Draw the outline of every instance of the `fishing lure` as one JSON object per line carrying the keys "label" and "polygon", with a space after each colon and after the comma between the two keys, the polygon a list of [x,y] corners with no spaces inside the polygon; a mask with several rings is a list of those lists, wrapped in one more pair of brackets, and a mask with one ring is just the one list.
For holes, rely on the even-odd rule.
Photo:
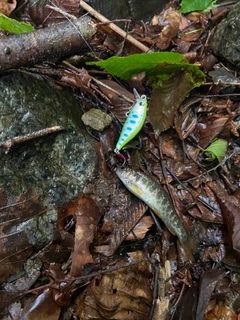
{"label": "fishing lure", "polygon": [[137,135],[143,126],[144,123],[146,118],[147,110],[147,100],[146,95],[139,96],[138,92],[134,88],[134,94],[136,99],[136,103],[130,111],[124,124],[114,151],[117,154],[122,158],[125,159],[123,155],[119,152],[123,147]]}
{"label": "fishing lure", "polygon": [[157,216],[161,218],[161,219],[172,234],[177,235],[179,240],[187,254],[190,259],[193,260],[192,252],[197,252],[196,246],[192,239],[185,229],[179,217],[176,212],[174,207],[170,201],[168,196],[164,189],[156,182],[148,176],[141,172],[128,168],[118,167],[116,170],[116,174],[126,187],[131,192],[136,196],[147,204]]}

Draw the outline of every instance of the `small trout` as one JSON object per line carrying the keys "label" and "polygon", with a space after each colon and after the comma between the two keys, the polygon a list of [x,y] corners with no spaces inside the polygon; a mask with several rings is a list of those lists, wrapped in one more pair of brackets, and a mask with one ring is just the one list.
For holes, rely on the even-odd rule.
{"label": "small trout", "polygon": [[119,178],[126,187],[131,192],[140,199],[148,205],[157,216],[161,218],[161,219],[172,234],[177,236],[179,240],[187,254],[190,259],[193,260],[192,253],[197,251],[196,246],[187,232],[184,227],[179,217],[176,212],[174,207],[170,201],[168,196],[165,190],[156,182],[148,176],[143,173],[139,171],[136,171],[130,168],[124,168],[120,167],[116,169],[116,173]]}

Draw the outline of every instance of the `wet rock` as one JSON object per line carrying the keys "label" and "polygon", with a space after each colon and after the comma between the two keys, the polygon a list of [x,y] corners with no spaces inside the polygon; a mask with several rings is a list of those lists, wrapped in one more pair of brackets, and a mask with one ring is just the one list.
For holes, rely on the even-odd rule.
{"label": "wet rock", "polygon": [[92,108],[92,109],[88,111],[82,116],[82,120],[85,125],[89,126],[93,129],[98,131],[102,131],[110,125],[112,121],[112,117],[98,109]]}
{"label": "wet rock", "polygon": [[216,55],[223,58],[227,60],[234,65],[239,68],[240,66],[240,36],[239,38],[240,30],[240,1],[230,11],[227,17],[219,23],[210,41],[210,45],[211,45]]}
{"label": "wet rock", "polygon": [[[11,243],[12,229],[19,235],[19,248],[23,245],[20,239],[25,239],[29,244],[30,252],[32,247],[38,250],[42,248],[52,240],[58,215],[57,207],[68,201],[77,197],[83,190],[96,165],[95,140],[88,135],[81,120],[82,114],[80,104],[73,96],[72,91],[59,88],[55,88],[52,82],[41,76],[20,72],[12,72],[0,75],[0,141],[4,141],[9,138],[18,137],[46,128],[54,126],[61,126],[63,130],[14,145],[6,154],[6,148],[0,148],[0,186],[5,189],[5,195],[7,199],[14,199],[32,189],[39,195],[45,209],[37,214],[33,209],[29,213],[27,218],[22,220],[15,219],[11,229],[7,230],[8,239]],[[0,243],[1,253],[5,250],[5,243]],[[0,225],[4,214],[4,207],[0,214]],[[19,215],[23,211],[18,205]],[[17,210],[12,203],[12,211]],[[4,275],[8,276],[6,269]]]}

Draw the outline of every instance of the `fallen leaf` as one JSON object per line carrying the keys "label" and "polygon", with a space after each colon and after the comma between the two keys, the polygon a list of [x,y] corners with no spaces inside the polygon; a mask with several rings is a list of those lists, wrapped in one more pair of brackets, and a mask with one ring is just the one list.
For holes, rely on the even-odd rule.
{"label": "fallen leaf", "polygon": [[169,129],[173,124],[174,117],[175,113],[182,102],[186,97],[190,91],[194,86],[189,75],[184,72],[176,72],[172,78],[168,80],[163,82],[161,86],[153,89],[152,94],[149,105],[149,117],[154,129],[155,134],[159,135],[163,131]]}
{"label": "fallen leaf", "polygon": [[0,3],[0,13],[1,13],[7,16],[11,16],[10,15],[16,7],[17,1],[15,0],[1,0]]}
{"label": "fallen leaf", "polygon": [[217,281],[223,278],[225,274],[224,270],[210,269],[205,272],[201,279],[200,290],[198,304],[197,309],[196,320],[202,320],[204,315],[204,312],[211,297],[213,291],[216,285]]}
{"label": "fallen leaf", "polygon": [[172,40],[176,35],[179,29],[180,19],[181,21],[181,15],[179,11],[178,10],[174,10],[174,11],[169,12],[166,16],[163,22],[164,26],[163,29],[159,35],[156,40],[156,45],[160,50],[164,50],[168,48]]}
{"label": "fallen leaf", "polygon": [[72,277],[80,276],[82,269],[85,264],[93,262],[92,256],[89,250],[89,247],[92,242],[97,229],[97,226],[101,215],[95,203],[91,198],[83,196],[79,196],[75,213],[76,222],[75,233],[75,239],[74,250],[71,255],[72,263],[70,273]]}
{"label": "fallen leaf", "polygon": [[213,190],[218,200],[222,210],[222,214],[224,218],[224,222],[226,223],[229,234],[231,236],[233,248],[235,250],[240,251],[240,235],[239,231],[240,227],[240,217],[239,212],[240,204],[240,200],[236,198],[236,197],[232,195],[228,195],[228,194],[224,189],[219,186],[215,185],[213,184],[214,183],[210,184],[211,189]]}

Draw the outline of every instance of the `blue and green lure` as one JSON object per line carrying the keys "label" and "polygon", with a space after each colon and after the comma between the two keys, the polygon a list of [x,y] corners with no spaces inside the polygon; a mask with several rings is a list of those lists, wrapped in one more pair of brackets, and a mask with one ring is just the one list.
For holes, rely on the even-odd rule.
{"label": "blue and green lure", "polygon": [[138,92],[134,88],[134,93],[136,100],[136,102],[130,111],[124,124],[117,143],[114,152],[118,155],[124,160],[125,160],[125,158],[120,152],[121,149],[139,133],[143,126],[146,118],[147,110],[147,99],[146,95],[139,96]]}

